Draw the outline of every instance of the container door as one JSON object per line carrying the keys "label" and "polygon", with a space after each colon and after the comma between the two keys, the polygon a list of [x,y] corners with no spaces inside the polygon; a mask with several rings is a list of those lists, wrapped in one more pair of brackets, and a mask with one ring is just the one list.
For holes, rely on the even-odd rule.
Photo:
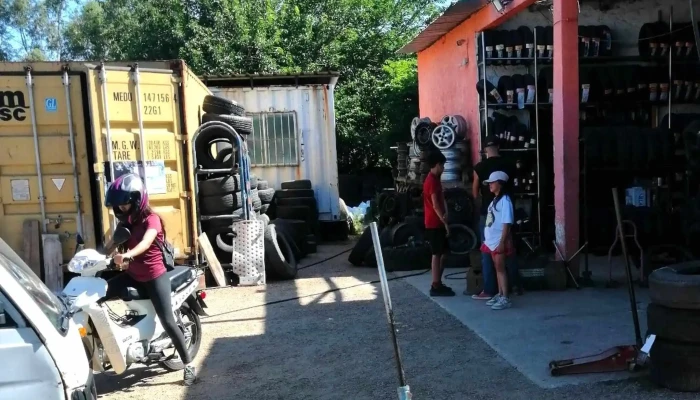
{"label": "container door", "polygon": [[7,363],[0,375],[0,400],[22,399],[38,399],[57,400],[65,398],[63,382],[54,362],[45,346],[35,332],[18,311],[0,290],[0,359],[13,362],[11,368]]}
{"label": "container door", "polygon": [[[174,245],[177,258],[182,258],[191,252],[188,224],[188,194],[184,190],[188,173],[182,162],[183,137],[181,133],[178,87],[181,80],[170,70],[154,70],[142,71],[113,67],[102,67],[91,71],[90,84],[93,89],[92,106],[93,111],[95,152],[97,156],[95,171],[99,178],[99,197],[103,200],[107,182],[113,181],[112,176],[117,177],[127,173],[135,173],[145,177],[151,207],[163,218],[167,239]],[[113,213],[103,206],[99,212],[104,227],[103,236],[109,237],[114,221]]]}
{"label": "container door", "polygon": [[64,72],[57,68],[56,72],[35,74],[5,72],[0,78],[0,222],[0,237],[4,238],[14,250],[21,254],[23,247],[23,224],[25,220],[39,220],[43,233],[59,233],[62,245],[63,261],[69,260],[76,250],[76,237],[80,232],[88,245],[94,245],[94,236],[90,183],[88,148],[86,130],[87,126],[84,104],[86,93],[81,80],[81,74]]}

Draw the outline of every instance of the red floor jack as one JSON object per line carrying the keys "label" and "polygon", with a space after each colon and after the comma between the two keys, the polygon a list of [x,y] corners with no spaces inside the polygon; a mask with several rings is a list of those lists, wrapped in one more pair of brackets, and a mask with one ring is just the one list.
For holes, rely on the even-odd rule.
{"label": "red floor jack", "polygon": [[[622,251],[624,256],[628,289],[633,320],[635,331],[636,345],[617,346],[599,354],[578,358],[550,362],[549,366],[551,375],[555,376],[624,371],[635,371],[644,366],[647,359],[647,354],[641,351],[642,345],[642,340],[636,303],[636,298],[632,279],[631,268],[625,241],[621,240]],[[617,188],[612,188],[613,198],[617,221],[618,233],[622,238],[624,232],[620,231],[623,227],[619,203]]]}

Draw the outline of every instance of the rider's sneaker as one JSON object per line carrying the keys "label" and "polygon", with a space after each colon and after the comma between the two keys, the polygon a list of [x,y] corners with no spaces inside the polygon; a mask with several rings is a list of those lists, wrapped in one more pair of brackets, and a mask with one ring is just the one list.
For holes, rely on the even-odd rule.
{"label": "rider's sneaker", "polygon": [[184,384],[185,386],[189,386],[195,383],[196,382],[196,378],[195,367],[190,365],[184,367]]}

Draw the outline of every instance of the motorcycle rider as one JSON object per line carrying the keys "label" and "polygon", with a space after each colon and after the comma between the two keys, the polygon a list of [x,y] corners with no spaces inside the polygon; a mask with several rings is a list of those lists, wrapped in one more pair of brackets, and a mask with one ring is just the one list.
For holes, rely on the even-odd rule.
{"label": "motorcycle rider", "polygon": [[108,281],[107,293],[104,299],[116,298],[127,287],[134,287],[138,289],[145,289],[166,332],[171,339],[184,366],[184,383],[187,387],[196,381],[195,370],[187,348],[183,332],[176,323],[171,304],[171,283],[166,274],[166,269],[161,251],[156,241],[163,243],[165,237],[163,222],[160,216],[151,209],[145,184],[137,174],[127,174],[119,177],[111,184],[106,193],[105,206],[112,207],[115,215],[119,221],[131,229],[131,237],[126,243],[127,251],[113,255],[114,264],[121,267],[126,260],[130,260],[125,272],[121,273]]}

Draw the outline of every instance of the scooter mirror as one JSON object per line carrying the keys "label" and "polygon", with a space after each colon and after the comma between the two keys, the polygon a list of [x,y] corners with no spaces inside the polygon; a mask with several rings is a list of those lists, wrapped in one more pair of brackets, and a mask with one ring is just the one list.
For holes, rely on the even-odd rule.
{"label": "scooter mirror", "polygon": [[115,231],[113,235],[113,244],[116,245],[120,245],[124,243],[130,238],[131,234],[130,230],[123,226],[119,226]]}

